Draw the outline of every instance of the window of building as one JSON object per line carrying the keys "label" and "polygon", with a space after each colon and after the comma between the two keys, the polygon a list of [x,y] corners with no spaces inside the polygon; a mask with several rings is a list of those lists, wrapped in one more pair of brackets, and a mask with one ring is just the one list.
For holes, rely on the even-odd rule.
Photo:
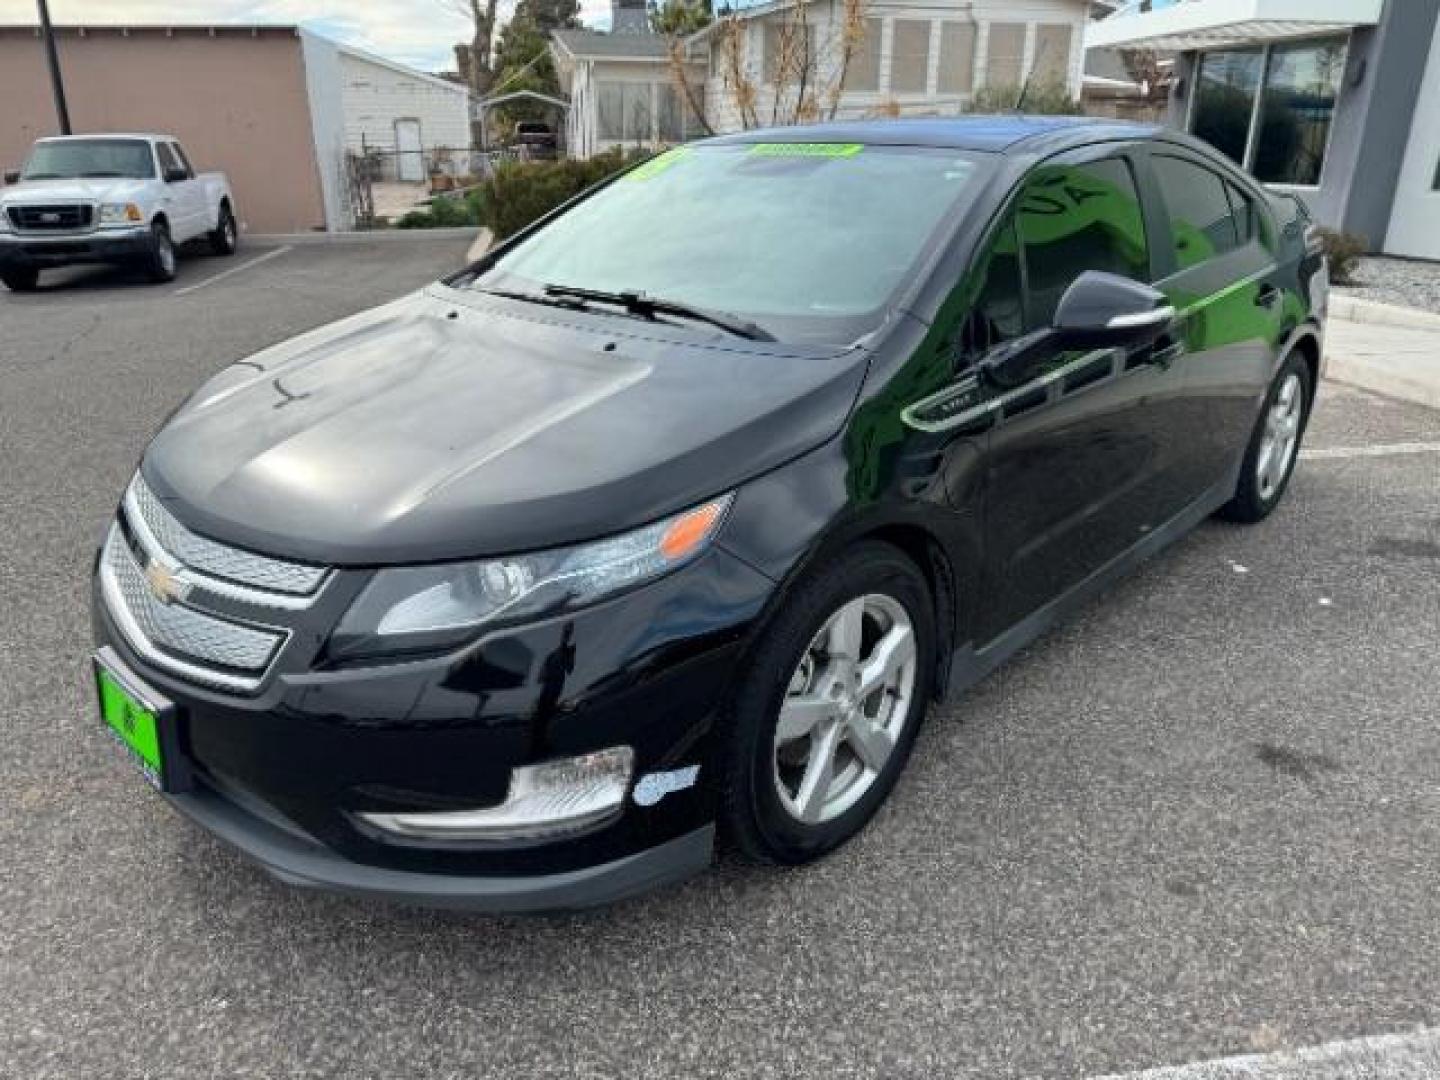
{"label": "window of building", "polygon": [[1245,161],[1251,120],[1263,62],[1263,52],[1257,49],[1209,53],[1201,56],[1193,106],[1191,129],[1196,136],[1205,140],[1239,164]]}
{"label": "window of building", "polygon": [[596,84],[598,137],[602,140],[643,144],[652,141],[654,137],[652,126],[652,84],[648,82],[626,82],[600,79]]}
{"label": "window of building", "polygon": [[929,20],[895,19],[892,25],[891,71],[890,90],[895,93],[924,94],[928,88],[928,77],[931,24]]}
{"label": "window of building", "polygon": [[815,60],[815,38],[812,25],[799,23],[788,17],[779,17],[764,24],[763,41],[762,76],[764,83],[773,85],[777,83],[788,85],[798,83],[806,71],[813,73]]}
{"label": "window of building", "polygon": [[1036,45],[1031,77],[1037,85],[1068,87],[1073,27],[1066,25],[1042,25],[1037,28]]}
{"label": "window of building", "polygon": [[[1171,240],[1178,270],[1183,270],[1236,249],[1248,235],[1242,239],[1225,181],[1216,173],[1188,160],[1166,156],[1155,156],[1152,161],[1171,223]],[[1244,224],[1247,232],[1255,227],[1251,215]]]}
{"label": "window of building", "polygon": [[1027,286],[1026,323],[1029,330],[1049,326],[1063,294],[1081,273],[1092,270],[1109,272],[1145,282],[1150,279],[1150,261],[1140,197],[1129,164],[1119,158],[1078,165],[1042,165],[1027,181],[1018,205],[1018,219]]}
{"label": "window of building", "polygon": [[1346,40],[1332,39],[1325,42],[1273,47],[1270,53],[1261,107],[1260,128],[1251,170],[1260,181],[1310,186],[1318,185],[1346,59]]}
{"label": "window of building", "polygon": [[974,23],[946,22],[941,24],[940,53],[938,71],[938,92],[944,94],[968,94],[974,87],[974,59],[976,39],[976,29]]}
{"label": "window of building", "polygon": [[1024,24],[1012,23],[992,23],[989,28],[986,74],[986,85],[993,87],[1003,87],[1020,86],[1022,79],[1026,28]]}
{"label": "window of building", "polygon": [[1308,186],[1319,185],[1346,62],[1348,39],[1344,36],[1264,48],[1204,53],[1200,59],[1191,119],[1191,132],[1212,144],[1264,182]]}
{"label": "window of building", "polygon": [[843,88],[846,92],[877,93],[879,88],[879,74],[882,39],[882,24],[880,19],[868,18],[865,22],[864,38],[854,46],[845,75]]}

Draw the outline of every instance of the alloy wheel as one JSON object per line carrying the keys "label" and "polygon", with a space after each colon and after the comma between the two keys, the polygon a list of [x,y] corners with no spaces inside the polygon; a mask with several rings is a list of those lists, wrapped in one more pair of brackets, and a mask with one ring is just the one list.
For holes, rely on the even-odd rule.
{"label": "alloy wheel", "polygon": [[917,657],[915,628],[903,605],[888,595],[871,594],[849,601],[831,615],[814,637],[793,672],[779,715],[774,746],[774,779],[782,806],[791,816],[807,825],[827,824],[845,813],[873,786],[893,754],[910,713],[916,685]]}
{"label": "alloy wheel", "polygon": [[1261,445],[1256,461],[1256,481],[1259,494],[1267,502],[1272,499],[1283,485],[1293,463],[1298,446],[1304,409],[1302,386],[1299,376],[1291,371],[1284,379],[1265,418]]}

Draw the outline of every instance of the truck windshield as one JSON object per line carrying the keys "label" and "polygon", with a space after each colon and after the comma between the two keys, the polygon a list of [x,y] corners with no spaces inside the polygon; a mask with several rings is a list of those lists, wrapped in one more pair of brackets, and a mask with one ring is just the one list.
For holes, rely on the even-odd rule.
{"label": "truck windshield", "polygon": [[469,285],[526,297],[577,289],[629,292],[740,316],[784,340],[849,342],[873,327],[898,288],[942,235],[941,223],[971,200],[992,167],[989,156],[948,149],[832,143],[763,143],[679,147],[640,165],[493,261]]}
{"label": "truck windshield", "polygon": [[36,144],[20,178],[24,181],[97,177],[153,178],[156,174],[150,143],[143,140],[106,139],[102,140],[73,140],[40,142]]}

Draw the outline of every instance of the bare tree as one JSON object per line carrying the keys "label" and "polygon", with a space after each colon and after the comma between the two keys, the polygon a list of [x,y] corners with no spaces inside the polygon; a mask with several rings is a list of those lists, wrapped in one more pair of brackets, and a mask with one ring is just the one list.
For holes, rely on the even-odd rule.
{"label": "bare tree", "polygon": [[438,0],[442,8],[467,20],[473,28],[469,51],[470,57],[468,80],[470,88],[477,97],[483,97],[488,91],[494,79],[493,58],[493,46],[497,14],[498,0]]}
{"label": "bare tree", "polygon": [[1140,86],[1145,100],[1151,104],[1161,104],[1168,98],[1172,77],[1172,69],[1161,65],[1159,54],[1152,50],[1131,49],[1120,52],[1120,58],[1131,80]]}
{"label": "bare tree", "polygon": [[[812,6],[823,0],[797,0],[769,25],[742,18],[733,8],[716,20],[706,46],[716,53],[716,68],[723,91],[732,100],[740,126],[746,130],[759,127],[762,90],[770,94],[768,125],[782,127],[836,116],[852,60],[866,39],[868,0],[829,0],[827,5],[832,17],[820,23],[812,18]],[[684,43],[671,39],[671,76],[708,133],[713,125],[697,105],[703,98],[690,83]],[[759,79],[752,73],[746,50],[751,27],[759,27],[758,33],[776,35],[767,59],[763,59]]]}

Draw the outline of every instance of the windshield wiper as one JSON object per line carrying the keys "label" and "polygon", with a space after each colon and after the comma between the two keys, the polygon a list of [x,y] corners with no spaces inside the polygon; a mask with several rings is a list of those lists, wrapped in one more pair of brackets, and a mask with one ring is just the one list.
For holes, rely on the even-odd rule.
{"label": "windshield wiper", "polygon": [[61,175],[56,173],[34,173],[30,174],[22,174],[20,181],[24,182],[40,180],[61,179]]}
{"label": "windshield wiper", "polygon": [[583,310],[583,304],[574,299],[566,299],[525,291],[486,287],[476,289],[483,294],[550,307],[564,308],[570,310]]}
{"label": "windshield wiper", "polygon": [[642,292],[634,291],[613,292],[562,285],[552,284],[545,286],[545,295],[558,298],[566,297],[578,300],[622,306],[629,313],[652,320],[659,315],[669,315],[706,323],[743,338],[760,341],[775,341],[774,336],[756,324],[729,313],[694,306],[680,302],[651,297]]}

